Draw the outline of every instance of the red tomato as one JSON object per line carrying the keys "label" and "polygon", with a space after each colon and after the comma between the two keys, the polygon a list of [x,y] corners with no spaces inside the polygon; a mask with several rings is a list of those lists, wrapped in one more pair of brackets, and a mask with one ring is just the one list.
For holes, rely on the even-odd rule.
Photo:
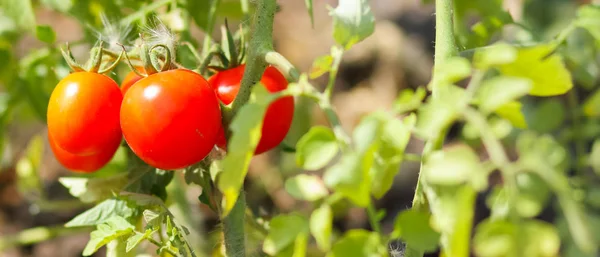
{"label": "red tomato", "polygon": [[135,154],[147,163],[157,168],[168,170],[183,168],[200,161],[211,151],[216,141],[217,134],[221,124],[221,115],[219,103],[214,92],[202,76],[189,70],[176,69],[154,74],[140,80],[131,87],[125,95],[121,110],[121,125],[124,137]]}
{"label": "red tomato", "polygon": [[75,155],[68,152],[64,150],[57,146],[51,135],[49,133],[48,137],[51,148],[57,160],[66,168],[72,171],[77,172],[90,173],[95,171],[103,167],[111,160],[119,146],[119,142],[111,148],[101,152],[95,154],[87,155]]}
{"label": "red tomato", "polygon": [[[138,81],[143,78],[135,73],[134,71],[130,71],[126,76],[122,82],[121,85],[121,90],[123,94],[124,95],[131,86]],[[143,74],[145,73],[145,71],[143,67],[135,67],[136,69],[137,70]]]}
{"label": "red tomato", "polygon": [[[269,106],[265,115],[262,128],[262,135],[254,154],[259,154],[272,149],[282,142],[289,130],[291,125],[294,111],[294,98],[291,96],[287,96],[278,99]],[[222,102],[227,105],[233,102],[239,90],[244,71],[245,65],[243,65],[230,69],[217,73],[208,80]],[[285,78],[276,68],[269,66],[266,69],[260,81],[266,88],[270,92],[277,92],[286,89],[288,84]],[[225,145],[224,136],[217,145],[220,147]]]}
{"label": "red tomato", "polygon": [[110,78],[102,74],[87,72],[77,72],[68,75],[60,81],[53,91],[49,100],[47,120],[49,133],[54,139],[58,146],[68,152],[78,155],[89,155],[107,151],[120,142],[122,138],[119,122],[119,112],[123,97],[118,85]]}

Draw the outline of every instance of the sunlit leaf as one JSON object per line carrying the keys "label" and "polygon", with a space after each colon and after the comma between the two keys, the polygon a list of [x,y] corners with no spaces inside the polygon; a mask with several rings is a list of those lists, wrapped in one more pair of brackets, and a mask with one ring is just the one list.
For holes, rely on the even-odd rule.
{"label": "sunlit leaf", "polygon": [[286,215],[280,215],[273,218],[270,222],[270,228],[269,233],[265,239],[263,246],[263,251],[268,254],[272,255],[276,254],[294,242],[298,236],[308,233],[309,228],[307,219],[297,214],[290,214]]}
{"label": "sunlit leaf", "polygon": [[309,201],[314,201],[324,197],[328,195],[328,192],[324,184],[320,178],[316,176],[312,175],[301,174],[294,177],[287,179],[285,183],[285,190],[289,193],[294,197],[298,199]]}
{"label": "sunlit leaf", "polygon": [[330,15],[333,16],[333,36],[336,42],[346,49],[348,49],[357,43],[363,40],[372,34],[375,28],[375,19],[367,0],[340,0],[337,7],[331,11]]}
{"label": "sunlit leaf", "polygon": [[331,67],[333,63],[333,57],[330,55],[323,55],[325,56],[321,56],[314,60],[309,75],[310,78],[313,79],[317,78],[330,71]]}
{"label": "sunlit leaf", "polygon": [[83,202],[94,202],[108,198],[117,193],[126,185],[128,181],[126,172],[107,178],[96,178],[74,177],[63,177],[59,178],[59,182],[68,189],[71,195],[78,198]]}
{"label": "sunlit leaf", "polygon": [[115,199],[109,199],[100,203],[94,207],[78,215],[64,225],[68,227],[91,226],[101,224],[106,222],[113,217],[118,216],[122,218],[128,218],[132,216],[135,212],[135,208],[129,206],[128,202],[123,200]]}
{"label": "sunlit leaf", "polygon": [[484,170],[476,153],[471,148],[466,145],[460,145],[433,152],[429,157],[423,167],[423,178],[429,183],[439,185],[445,185],[449,186],[454,185],[458,185],[475,179],[482,176],[487,177],[487,174]]}
{"label": "sunlit leaf", "polygon": [[474,239],[474,249],[477,255],[483,257],[522,256],[529,256],[550,257],[557,256],[560,245],[560,241],[556,229],[550,224],[540,221],[530,220],[516,225],[507,221],[501,220],[485,220],[477,226],[477,228]]}
{"label": "sunlit leaf", "polygon": [[323,178],[326,185],[354,202],[358,206],[366,207],[370,202],[370,185],[371,183],[369,173],[368,175],[370,165],[373,157],[368,155],[362,157],[357,154],[350,153],[343,156],[340,161],[326,171]]}
{"label": "sunlit leaf", "polygon": [[90,256],[94,253],[101,247],[113,240],[132,233],[135,227],[122,217],[114,216],[102,223],[97,226],[97,229],[90,234],[90,239],[87,244],[82,254],[84,256]]}
{"label": "sunlit leaf", "polygon": [[396,218],[394,228],[394,237],[399,236],[401,239],[412,247],[424,252],[430,252],[436,250],[438,247],[440,237],[439,233],[432,229],[430,225],[430,219],[431,215],[427,212],[417,211],[419,210],[410,209],[400,213]]}
{"label": "sunlit leaf", "polygon": [[485,69],[499,65],[508,64],[513,62],[517,57],[517,49],[510,45],[503,43],[493,45],[476,49],[473,59],[474,66],[481,69]]}
{"label": "sunlit leaf", "polygon": [[333,132],[329,128],[321,126],[314,126],[298,142],[296,149],[296,163],[301,167],[308,170],[317,170],[324,167],[337,155],[339,148],[337,140]]}
{"label": "sunlit leaf", "polygon": [[496,114],[505,119],[511,122],[512,125],[518,128],[527,128],[527,123],[524,115],[522,109],[522,104],[517,101],[511,101],[501,106],[495,110]]}
{"label": "sunlit leaf", "polygon": [[328,205],[323,205],[312,212],[310,219],[310,231],[316,241],[319,248],[323,251],[328,251],[331,246],[331,240],[333,217],[333,213],[331,207]]}
{"label": "sunlit leaf", "polygon": [[494,111],[508,103],[521,97],[526,95],[529,91],[531,87],[531,83],[529,80],[521,78],[499,76],[495,78],[490,79],[483,82],[477,96],[478,104],[482,111],[487,112]]}
{"label": "sunlit leaf", "polygon": [[364,230],[355,229],[347,231],[342,238],[337,241],[333,246],[327,257],[370,257],[381,256],[381,239],[378,234]]}
{"label": "sunlit leaf", "polygon": [[556,54],[552,54],[554,45],[538,45],[531,47],[524,47],[518,49],[517,57],[514,62],[499,66],[501,73],[508,76],[521,77],[526,78],[531,80],[532,86],[529,94],[536,96],[551,96],[563,94],[570,90],[573,86],[571,75],[565,66],[560,55]]}

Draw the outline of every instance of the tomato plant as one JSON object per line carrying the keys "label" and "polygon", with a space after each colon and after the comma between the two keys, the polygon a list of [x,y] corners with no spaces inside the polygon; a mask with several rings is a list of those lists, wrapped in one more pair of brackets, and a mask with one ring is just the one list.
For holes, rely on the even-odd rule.
{"label": "tomato plant", "polygon": [[120,112],[121,126],[125,139],[131,148],[142,160],[155,167],[162,169],[180,169],[200,161],[213,149],[221,123],[221,114],[217,98],[206,80],[200,75],[188,70],[177,69],[153,74],[136,82],[127,92],[124,96],[122,107]]}
{"label": "tomato plant", "polygon": [[[59,256],[92,256],[106,252],[106,256],[289,256],[494,257],[498,256],[583,257],[599,255],[600,190],[600,86],[600,7],[596,1],[540,0],[516,1],[488,0],[423,0],[421,5],[392,1],[341,0],[327,8],[317,1],[235,0],[52,1],[10,0],[0,2],[0,208],[0,251],[11,249],[21,255],[52,254],[46,250],[58,237],[89,234],[88,244],[74,243]],[[88,61],[80,65],[74,58],[90,48]],[[62,167],[51,163],[46,147]],[[55,190],[60,183],[67,190]]]}
{"label": "tomato plant", "polygon": [[[261,131],[262,136],[256,147],[255,154],[260,154],[272,149],[281,143],[288,132],[291,125],[294,112],[294,100],[292,96],[287,96],[278,99],[271,103],[266,111]],[[245,67],[245,64],[237,67],[225,70],[217,73],[208,79],[208,82],[215,91],[220,101],[227,105],[231,104],[234,100],[239,91],[241,82]],[[278,92],[286,89],[288,83],[284,76],[274,67],[267,67],[259,82],[271,93]],[[217,143],[221,147],[225,146],[226,140],[223,135]]]}

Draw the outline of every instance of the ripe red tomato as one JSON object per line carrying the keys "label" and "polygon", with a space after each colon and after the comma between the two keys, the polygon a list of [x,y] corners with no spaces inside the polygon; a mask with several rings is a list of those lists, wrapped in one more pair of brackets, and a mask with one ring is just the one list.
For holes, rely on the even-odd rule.
{"label": "ripe red tomato", "polygon": [[154,74],[140,80],[131,87],[125,95],[121,110],[121,126],[125,139],[135,154],[147,163],[157,168],[169,170],[182,168],[201,161],[212,149],[216,141],[217,134],[221,124],[221,115],[219,103],[214,92],[202,76],[189,70],[177,69]]}
{"label": "ripe red tomato", "polygon": [[[289,130],[291,125],[294,111],[294,98],[291,96],[287,96],[278,99],[270,104],[265,115],[262,128],[262,135],[254,154],[259,154],[272,149],[282,142]],[[222,102],[227,105],[233,102],[239,90],[245,67],[245,65],[240,66],[217,73],[208,80]],[[286,89],[288,84],[285,78],[276,68],[269,66],[266,69],[260,81],[266,88],[270,92],[277,92]],[[217,145],[220,147],[225,145],[224,135]]]}
{"label": "ripe red tomato", "polygon": [[[121,85],[121,90],[123,94],[124,95],[131,86],[138,81],[143,78],[135,73],[134,71],[130,71],[126,76],[122,82]],[[140,72],[143,73],[145,72],[143,67],[138,67],[140,66],[134,68]]]}
{"label": "ripe red tomato", "polygon": [[111,160],[119,146],[119,142],[111,148],[101,152],[89,155],[75,155],[68,152],[58,147],[50,134],[48,136],[50,146],[57,160],[66,168],[72,171],[77,172],[90,173],[95,171],[103,167]]}
{"label": "ripe red tomato", "polygon": [[89,155],[104,152],[120,142],[122,138],[119,122],[119,113],[122,100],[122,93],[114,80],[102,74],[87,72],[77,72],[68,75],[60,81],[53,91],[49,100],[47,120],[49,134],[54,138],[56,145],[68,152],[77,155]]}

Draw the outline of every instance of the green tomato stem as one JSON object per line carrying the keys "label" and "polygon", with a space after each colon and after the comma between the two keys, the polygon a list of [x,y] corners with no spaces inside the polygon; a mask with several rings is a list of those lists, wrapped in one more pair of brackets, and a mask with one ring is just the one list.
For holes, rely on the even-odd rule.
{"label": "green tomato stem", "polygon": [[279,53],[274,51],[271,51],[265,54],[265,61],[276,68],[282,73],[284,74],[289,82],[297,82],[300,76],[299,72],[288,60]]}
{"label": "green tomato stem", "polygon": [[[433,79],[435,82],[438,67],[442,67],[445,61],[450,58],[457,55],[458,52],[455,40],[453,26],[453,0],[435,0],[436,14],[436,36]],[[424,160],[422,160],[412,205],[412,208],[419,210],[429,210],[428,202],[424,194],[422,178],[422,169]],[[446,129],[443,129],[437,137],[427,142],[422,154],[425,157],[435,150],[442,148],[445,139]],[[424,252],[416,249],[410,245],[406,246],[406,257],[422,257]],[[439,93],[436,85],[432,89],[434,98]]]}
{"label": "green tomato stem", "polygon": [[246,206],[245,195],[242,190],[234,206],[228,215],[223,218],[223,224],[224,242],[227,256],[245,256],[245,233],[244,229],[245,225],[245,212]]}

